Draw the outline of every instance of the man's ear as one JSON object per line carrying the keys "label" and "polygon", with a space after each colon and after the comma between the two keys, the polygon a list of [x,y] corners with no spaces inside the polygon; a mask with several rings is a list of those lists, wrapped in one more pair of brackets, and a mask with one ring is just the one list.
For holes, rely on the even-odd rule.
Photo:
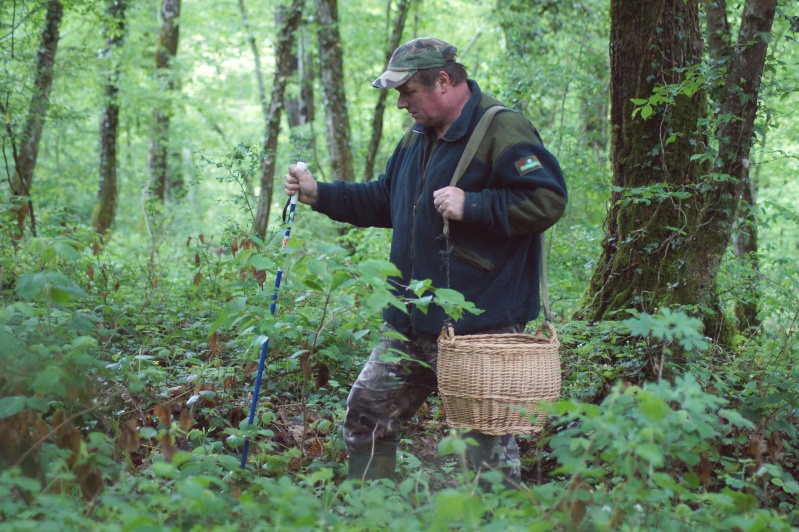
{"label": "man's ear", "polygon": [[442,92],[442,93],[446,93],[447,91],[452,85],[450,77],[446,71],[440,70],[437,76],[436,83],[438,87]]}

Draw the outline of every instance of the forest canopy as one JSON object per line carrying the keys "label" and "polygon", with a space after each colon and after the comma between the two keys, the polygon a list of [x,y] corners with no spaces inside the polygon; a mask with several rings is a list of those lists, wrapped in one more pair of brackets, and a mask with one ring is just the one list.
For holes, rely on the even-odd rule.
{"label": "forest canopy", "polygon": [[[53,525],[73,529],[476,529],[791,529],[798,526],[799,357],[799,181],[798,12],[791,0],[645,2],[640,0],[353,1],[201,0],[3,0],[0,4],[0,145],[5,186],[0,187],[0,521],[21,530]],[[562,392],[540,434],[520,436],[524,489],[504,492],[498,475],[480,484],[462,465],[468,442],[449,426],[439,397],[432,397],[404,429],[396,481],[377,481],[359,490],[346,476],[346,453],[340,430],[348,390],[381,333],[383,307],[440,304],[457,316],[471,304],[421,278],[413,281],[414,301],[399,300],[387,280],[397,270],[388,260],[390,229],[345,227],[299,204],[287,243],[283,178],[290,164],[303,160],[321,181],[365,182],[377,179],[412,120],[396,107],[397,93],[371,87],[397,45],[431,35],[458,46],[458,59],[481,88],[527,118],[559,161],[570,191],[566,214],[547,234],[548,285],[561,347]],[[253,424],[247,420],[263,344],[270,339]],[[250,457],[239,465],[247,441]]]}

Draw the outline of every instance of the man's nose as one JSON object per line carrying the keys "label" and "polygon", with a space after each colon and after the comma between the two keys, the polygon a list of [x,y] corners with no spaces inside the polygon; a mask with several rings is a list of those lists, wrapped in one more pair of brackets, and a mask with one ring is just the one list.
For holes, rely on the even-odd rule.
{"label": "man's nose", "polygon": [[404,98],[400,96],[397,101],[397,105],[398,109],[404,109],[408,107],[408,105]]}

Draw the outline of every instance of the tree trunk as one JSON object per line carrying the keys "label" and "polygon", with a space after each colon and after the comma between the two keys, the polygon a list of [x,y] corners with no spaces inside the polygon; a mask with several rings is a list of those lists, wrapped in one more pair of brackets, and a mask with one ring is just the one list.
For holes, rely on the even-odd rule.
{"label": "tree trunk", "polygon": [[[774,0],[747,0],[740,36],[727,79],[728,90],[722,104],[722,116],[742,118],[723,123],[720,129],[719,163],[690,159],[698,151],[713,154],[703,134],[697,132],[697,120],[708,115],[703,92],[678,94],[673,105],[655,107],[648,119],[633,115],[634,99],[648,100],[656,87],[685,81],[683,68],[699,64],[702,45],[699,33],[697,0],[652,3],[641,0],[611,0],[611,88],[612,158],[614,185],[602,253],[582,306],[575,317],[592,320],[617,319],[620,311],[631,308],[652,313],[660,306],[687,305],[695,307],[705,321],[707,335],[719,337],[722,321],[716,298],[716,277],[731,234],[749,152],[759,83],[765,58],[766,44],[759,35],[769,33],[774,14]],[[726,180],[710,172],[711,167],[731,176]],[[739,91],[729,90],[741,80],[746,80]]]}
{"label": "tree trunk", "polygon": [[[372,127],[372,133],[366,159],[364,174],[364,181],[369,181],[375,177],[374,172],[376,158],[382,135],[383,119],[387,99],[389,91],[385,90],[378,90],[378,99],[373,116]],[[387,67],[394,50],[398,49],[405,24],[406,16],[411,0],[400,0],[394,22],[393,29],[388,48],[386,51],[384,67]]]}
{"label": "tree trunk", "polygon": [[[735,304],[736,327],[743,332],[756,331],[760,324],[758,314],[760,303],[760,296],[757,281],[759,268],[758,251],[758,234],[756,205],[754,200],[755,192],[755,181],[749,178],[748,173],[741,187],[741,195],[737,213],[737,228],[733,235],[733,249],[742,271],[745,272]],[[705,0],[706,28],[710,64],[716,66],[726,66],[730,64],[732,52],[730,27],[727,17],[726,0]],[[716,106],[721,105],[721,98],[725,91],[721,89],[715,96]]]}
{"label": "tree trunk", "polygon": [[300,23],[303,9],[303,0],[293,0],[285,19],[285,24],[281,27],[276,54],[276,66],[274,74],[270,109],[265,115],[266,125],[263,147],[263,156],[261,168],[261,188],[257,211],[254,222],[254,232],[263,240],[267,230],[273,194],[277,142],[280,129],[280,121],[284,103],[283,100],[290,68],[292,47],[294,43],[296,30]]}
{"label": "tree trunk", "polygon": [[59,30],[63,15],[63,6],[59,0],[48,0],[46,19],[40,37],[40,41],[34,78],[33,92],[30,103],[28,116],[23,133],[20,138],[19,148],[15,150],[15,170],[10,182],[13,195],[20,198],[24,198],[25,204],[17,211],[20,233],[24,231],[26,215],[31,216],[31,233],[36,235],[35,219],[30,196],[30,192],[40,144],[50,100],[49,97],[53,81],[55,61],[59,38]]}
{"label": "tree trunk", "polygon": [[108,24],[106,28],[106,47],[101,56],[109,63],[106,80],[105,95],[105,106],[101,115],[99,135],[99,177],[98,198],[93,217],[93,224],[97,232],[102,235],[106,234],[114,221],[117,203],[117,147],[119,116],[118,83],[120,72],[119,61],[115,58],[115,54],[122,44],[125,30],[125,12],[127,5],[125,0],[110,0],[107,8]]}
{"label": "tree trunk", "polygon": [[312,59],[311,55],[306,53],[307,48],[304,40],[304,36],[301,31],[297,39],[297,53],[292,59],[290,73],[290,77],[297,73],[299,84],[299,90],[296,97],[286,97],[286,104],[287,116],[290,128],[296,128],[306,124],[312,121],[314,109],[313,104],[313,76]]}
{"label": "tree trunk", "polygon": [[[752,189],[749,180],[750,152],[753,141],[753,128],[758,106],[758,97],[768,46],[767,37],[771,30],[776,11],[777,0],[746,0],[737,43],[733,52],[726,81],[726,94],[721,107],[721,117],[729,117],[721,125],[719,131],[719,145],[716,165],[731,178],[719,184],[715,199],[702,222],[718,228],[720,238],[713,243],[713,266],[719,268],[726,245],[721,245],[722,239],[724,243],[729,242],[733,226],[729,218],[739,212],[739,201],[743,202],[745,211],[750,218],[755,215]],[[751,261],[753,269],[757,270],[757,232],[746,232],[750,224],[746,223],[736,248],[739,260]],[[757,299],[753,305],[744,305],[739,316],[739,328],[746,329],[758,326],[757,309]]]}
{"label": "tree trunk", "polygon": [[320,50],[321,76],[325,105],[330,161],[335,178],[351,182],[354,180],[354,174],[346,98],[344,87],[344,69],[338,23],[337,0],[315,0],[319,27],[318,36]]}
{"label": "tree trunk", "polygon": [[179,37],[179,23],[181,0],[163,0],[161,8],[161,25],[158,37],[155,56],[156,64],[156,78],[161,97],[153,113],[152,133],[148,143],[148,167],[150,172],[151,186],[151,193],[163,203],[167,200],[168,148],[170,119],[172,112],[172,95],[175,85],[170,66],[177,53]]}
{"label": "tree trunk", "polygon": [[731,51],[731,29],[727,18],[726,5],[726,0],[704,0],[708,52],[712,64],[725,64],[729,62]]}
{"label": "tree trunk", "polygon": [[744,272],[744,276],[735,303],[735,314],[738,330],[745,333],[751,333],[757,330],[762,322],[759,317],[760,299],[760,292],[757,280],[759,275],[758,237],[757,224],[756,205],[753,194],[754,183],[747,177],[742,187],[740,201],[737,214],[738,226],[733,236],[733,244],[735,255]]}

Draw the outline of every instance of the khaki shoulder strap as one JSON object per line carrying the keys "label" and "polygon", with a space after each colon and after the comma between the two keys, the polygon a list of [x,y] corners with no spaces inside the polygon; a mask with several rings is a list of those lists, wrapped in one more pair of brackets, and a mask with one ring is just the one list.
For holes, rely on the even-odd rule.
{"label": "khaki shoulder strap", "polygon": [[[495,105],[486,110],[474,130],[461,157],[451,180],[450,186],[455,186],[460,179],[471,162],[491,122],[497,113],[510,109],[501,105]],[[551,324],[556,316],[550,311],[546,258],[546,245],[544,233],[539,233],[539,242],[540,278],[545,320]],[[444,219],[444,235],[449,239],[449,219]]]}
{"label": "khaki shoulder strap", "polygon": [[461,157],[451,180],[450,186],[455,186],[462,176],[468,166],[471,162],[478,148],[481,143],[490,124],[495,115],[500,112],[509,109],[501,105],[497,105],[487,109],[474,129]]}

